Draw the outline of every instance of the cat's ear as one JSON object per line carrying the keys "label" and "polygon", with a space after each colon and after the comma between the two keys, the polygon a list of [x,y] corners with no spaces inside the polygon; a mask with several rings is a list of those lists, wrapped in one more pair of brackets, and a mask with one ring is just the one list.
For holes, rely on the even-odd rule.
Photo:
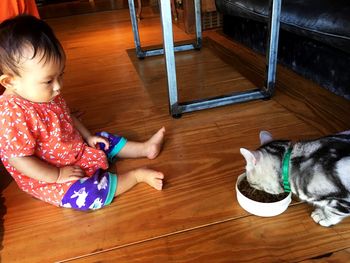
{"label": "cat's ear", "polygon": [[259,152],[255,151],[250,151],[244,148],[240,148],[240,152],[243,156],[245,159],[247,163],[247,165],[250,165],[255,166],[260,157]]}
{"label": "cat's ear", "polygon": [[272,141],[273,141],[273,137],[272,137],[271,133],[270,133],[266,131],[261,131],[259,135],[260,139],[261,146],[262,145],[268,143]]}

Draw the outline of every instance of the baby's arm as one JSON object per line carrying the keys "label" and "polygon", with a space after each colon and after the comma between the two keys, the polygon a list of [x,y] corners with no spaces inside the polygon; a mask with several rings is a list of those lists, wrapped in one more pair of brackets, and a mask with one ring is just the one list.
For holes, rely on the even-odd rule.
{"label": "baby's arm", "polygon": [[22,173],[31,178],[49,183],[63,183],[68,181],[77,180],[85,176],[84,172],[80,167],[76,166],[68,166],[59,168],[49,164],[45,162],[34,156],[27,156],[23,157],[17,157],[9,159],[9,163],[17,170]]}
{"label": "baby's arm", "polygon": [[86,140],[90,137],[92,136],[89,130],[83,125],[81,121],[79,121],[76,117],[72,115],[71,118],[72,116],[74,126],[80,133],[84,139],[85,140]]}
{"label": "baby's arm", "polygon": [[98,136],[92,135],[88,129],[83,125],[81,121],[79,121],[76,117],[72,116],[74,126],[80,133],[89,146],[96,148],[98,143],[102,143],[105,145],[105,149],[106,151],[109,147],[109,142],[106,138]]}

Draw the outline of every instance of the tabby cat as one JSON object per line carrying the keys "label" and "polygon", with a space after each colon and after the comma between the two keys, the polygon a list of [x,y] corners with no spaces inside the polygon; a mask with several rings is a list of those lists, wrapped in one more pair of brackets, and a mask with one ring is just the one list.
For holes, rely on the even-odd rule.
{"label": "tabby cat", "polygon": [[[260,134],[261,145],[256,151],[252,151],[242,148],[240,150],[246,161],[246,169],[247,179],[251,186],[257,189],[273,194],[283,193],[285,190],[282,175],[282,169],[285,169],[286,179],[292,193],[300,199],[312,204],[316,207],[311,216],[315,222],[326,227],[339,223],[341,220],[350,215],[350,132],[346,132],[320,138],[314,140],[293,142],[288,140],[273,140],[271,134],[263,130]],[[287,152],[290,151],[290,157],[286,157]]]}

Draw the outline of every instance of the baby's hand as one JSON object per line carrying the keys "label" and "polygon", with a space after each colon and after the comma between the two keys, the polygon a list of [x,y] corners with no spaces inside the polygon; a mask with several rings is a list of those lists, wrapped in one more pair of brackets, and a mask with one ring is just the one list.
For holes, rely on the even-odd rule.
{"label": "baby's hand", "polygon": [[99,149],[98,144],[99,143],[103,143],[105,145],[104,150],[108,150],[109,146],[109,141],[104,137],[92,135],[93,136],[90,136],[87,140],[88,145],[96,149]]}
{"label": "baby's hand", "polygon": [[64,183],[70,181],[77,180],[83,178],[85,175],[84,171],[78,166],[67,166],[59,168],[59,175],[56,181],[56,183]]}

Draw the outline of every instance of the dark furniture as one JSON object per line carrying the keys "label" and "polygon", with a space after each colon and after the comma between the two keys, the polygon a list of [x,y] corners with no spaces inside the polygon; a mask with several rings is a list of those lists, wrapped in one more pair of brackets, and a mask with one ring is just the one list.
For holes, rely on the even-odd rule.
{"label": "dark furniture", "polygon": [[[278,62],[308,79],[312,80],[329,90],[350,100],[350,1],[346,0],[282,0],[279,48],[278,53]],[[267,20],[269,12],[269,0],[243,0],[239,1],[229,0],[216,0],[216,6],[218,11],[223,14],[223,30],[228,36],[260,53],[265,53],[266,45]]]}

